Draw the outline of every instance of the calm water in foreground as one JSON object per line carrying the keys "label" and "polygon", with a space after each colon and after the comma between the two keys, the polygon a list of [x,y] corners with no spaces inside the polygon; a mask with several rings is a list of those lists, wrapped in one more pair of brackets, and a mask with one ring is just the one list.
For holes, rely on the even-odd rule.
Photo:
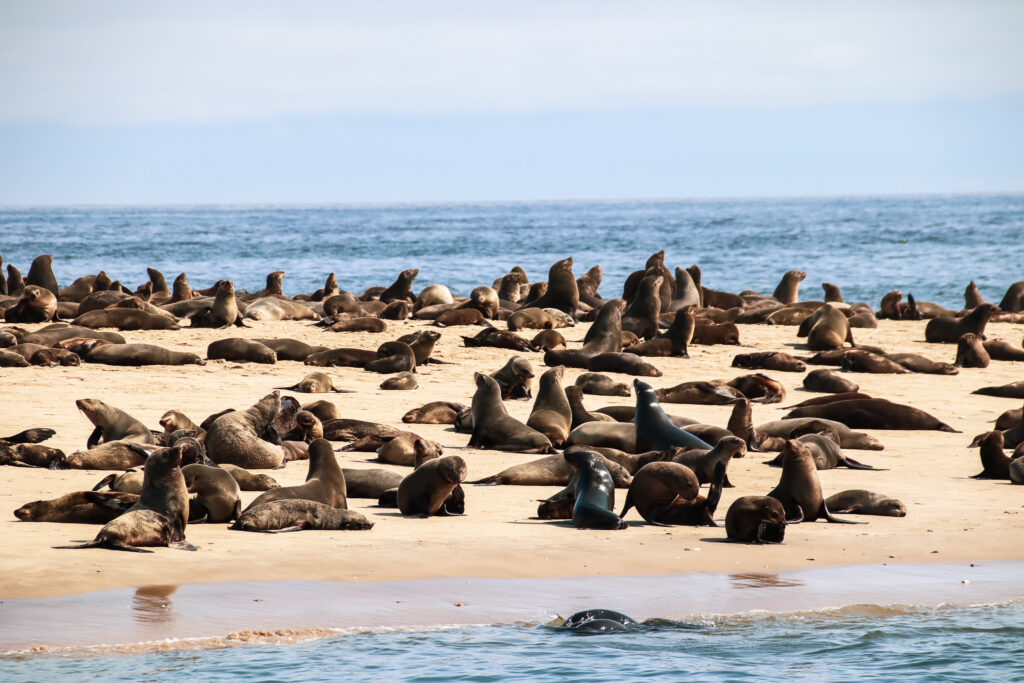
{"label": "calm water in foreground", "polygon": [[531,280],[544,280],[552,262],[572,254],[577,276],[596,263],[604,269],[603,297],[619,296],[625,278],[657,250],[666,248],[668,267],[700,264],[707,287],[735,292],[748,288],[771,293],[786,269],[807,270],[803,299],[820,298],[823,280],[839,284],[847,300],[877,303],[890,288],[954,308],[962,307],[964,286],[974,278],[986,299],[999,301],[1009,283],[1024,278],[1024,195],[1007,195],[682,201],[522,203],[388,206],[91,208],[0,209],[0,255],[25,273],[36,254],[53,253],[55,274],[63,287],[76,277],[103,269],[132,288],[147,280],[146,266],[162,269],[169,281],[180,272],[186,272],[193,287],[203,288],[227,276],[241,289],[258,290],[270,270],[286,270],[285,293],[311,292],[322,285],[328,272],[335,271],[341,287],[358,293],[370,285],[389,284],[402,269],[420,268],[416,288],[440,281],[463,296],[479,284],[489,284],[516,264],[524,266]]}
{"label": "calm water in foreground", "polygon": [[931,609],[860,607],[816,613],[745,616],[696,623],[654,622],[632,632],[584,635],[545,625],[519,625],[360,633],[290,645],[266,645],[117,656],[35,657],[0,662],[0,678],[6,681],[86,680],[125,681],[211,680],[280,681],[331,680],[497,681],[501,680],[620,681],[624,680],[707,681],[738,680],[762,681],[885,680],[918,681],[1008,681],[1024,679],[1024,603],[1004,605]]}

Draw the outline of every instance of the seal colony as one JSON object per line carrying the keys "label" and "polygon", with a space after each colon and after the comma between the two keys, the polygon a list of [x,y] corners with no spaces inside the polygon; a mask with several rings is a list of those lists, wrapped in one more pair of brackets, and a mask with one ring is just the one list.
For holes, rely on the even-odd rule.
{"label": "seal colony", "polygon": [[[225,281],[186,290],[180,274],[172,294],[158,271],[133,291],[86,276],[51,300],[36,290],[0,298],[0,308],[17,311],[0,329],[2,351],[26,362],[3,372],[10,405],[0,423],[0,462],[12,466],[1,494],[9,509],[58,509],[60,522],[26,523],[43,517],[26,513],[7,519],[3,566],[17,569],[21,558],[59,554],[83,582],[91,562],[125,576],[123,564],[100,548],[131,546],[133,538],[200,569],[204,556],[242,553],[236,576],[259,577],[381,576],[371,553],[426,553],[440,572],[462,577],[481,571],[440,553],[442,546],[506,559],[509,574],[545,570],[517,566],[498,539],[514,539],[517,554],[554,546],[555,572],[583,572],[587,555],[608,546],[612,572],[696,569],[678,550],[697,546],[724,566],[798,566],[833,549],[833,562],[881,559],[921,544],[911,557],[960,552],[958,530],[994,524],[1008,538],[1020,538],[1021,489],[1012,485],[1023,427],[1002,415],[1020,408],[1020,398],[970,392],[1012,385],[1024,376],[1024,361],[991,357],[987,367],[957,362],[958,339],[928,340],[925,320],[886,320],[886,306],[838,303],[826,287],[828,303],[800,300],[800,271],[783,272],[775,295],[705,289],[699,271],[679,268],[669,277],[661,253],[618,289],[598,277],[576,278],[571,258],[555,262],[544,286],[516,268],[462,297],[440,284],[416,283],[417,270],[381,276],[379,286],[349,293],[330,277],[323,291],[285,298],[280,270],[270,274],[265,291],[248,293]],[[180,450],[190,502],[186,523],[130,518],[100,536],[80,524],[108,524],[133,508],[148,458],[166,448]],[[921,306],[916,315],[969,320],[938,326],[1008,348],[1021,348],[1019,315],[990,305],[978,315]],[[354,567],[326,569],[295,560],[296,543],[316,554],[341,545],[359,558]],[[809,448],[816,464],[796,477],[762,465]],[[977,501],[978,519],[950,521],[943,499],[958,496]],[[435,320],[445,312],[470,312],[471,330],[447,330]],[[229,523],[242,530],[317,529],[316,533],[279,536],[228,533]],[[971,436],[990,433],[999,418],[1006,436],[998,453],[993,437],[971,450]],[[703,543],[724,539],[782,545],[769,556],[742,545]],[[92,492],[105,467],[115,474],[114,492]],[[391,376],[410,383],[403,393],[379,388]],[[812,524],[813,518],[868,521],[857,526]],[[554,327],[562,341],[552,346],[533,341]],[[871,539],[875,533],[901,538],[881,551]],[[825,369],[829,383],[804,381],[809,372]],[[84,554],[51,549],[62,545],[95,546]],[[307,388],[345,388],[346,393],[304,394]],[[25,285],[49,290],[45,271]],[[161,546],[199,548],[195,553],[176,553]],[[270,573],[262,557],[288,568]],[[926,520],[931,533],[915,532],[917,519]],[[145,348],[127,355],[98,349]],[[103,309],[133,312],[83,317]],[[366,318],[383,324],[340,324]],[[931,375],[929,363],[951,368]],[[193,439],[205,456],[180,440]],[[83,326],[95,318],[108,328]]]}

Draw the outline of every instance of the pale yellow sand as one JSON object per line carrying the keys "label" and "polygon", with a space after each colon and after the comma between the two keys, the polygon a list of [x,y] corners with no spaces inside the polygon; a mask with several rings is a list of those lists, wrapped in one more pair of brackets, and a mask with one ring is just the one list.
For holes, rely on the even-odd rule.
{"label": "pale yellow sand", "polygon": [[[308,532],[270,535],[228,531],[225,525],[192,525],[186,533],[199,552],[158,549],[152,556],[103,550],[57,550],[50,547],[92,539],[98,526],[19,522],[10,512],[25,502],[90,488],[107,473],[3,467],[0,488],[0,598],[67,594],[123,586],[242,580],[311,579],[350,581],[398,580],[432,577],[529,577],[726,572],[862,563],[1024,559],[1024,486],[968,479],[980,470],[977,450],[966,447],[975,434],[988,430],[1001,411],[1020,406],[1018,401],[970,395],[975,388],[1024,379],[1024,363],[993,362],[987,370],[962,370],[958,376],[849,374],[865,393],[920,407],[963,432],[955,434],[933,431],[888,431],[875,433],[887,446],[882,452],[851,451],[852,457],[889,471],[877,472],[840,469],[819,473],[825,494],[861,487],[901,499],[910,511],[906,518],[854,517],[865,525],[802,524],[788,528],[785,545],[762,547],[725,543],[725,528],[657,527],[644,525],[635,511],[626,516],[631,528],[616,532],[585,531],[535,519],[537,500],[555,493],[556,487],[466,487],[466,516],[405,520],[394,510],[376,508],[370,500],[350,499],[350,506],[371,518],[377,525],[368,532]],[[48,444],[69,452],[82,449],[93,426],[74,408],[75,399],[94,396],[128,412],[156,429],[164,411],[178,408],[197,421],[223,408],[246,408],[274,388],[293,384],[311,368],[285,361],[272,366],[214,361],[205,366],[126,368],[92,365],[73,368],[2,369],[0,435],[45,425],[58,431]],[[434,356],[457,364],[420,367],[418,390],[403,392],[380,391],[382,376],[351,368],[329,369],[337,384],[358,394],[297,395],[303,403],[323,397],[338,404],[343,416],[400,425],[404,412],[434,399],[470,403],[473,371],[496,371],[512,351],[463,348],[459,334],[475,335],[480,328],[446,328]],[[369,348],[430,323],[389,321],[385,334],[331,333],[296,322],[251,323],[253,329],[128,332],[126,338],[204,354],[208,342],[225,337],[293,337],[321,345]],[[730,367],[734,354],[756,350],[794,350],[795,327],[740,326],[744,346],[692,347],[690,359],[653,359],[665,376],[648,380],[658,388],[688,380],[727,378],[751,372]],[[446,454],[459,454],[468,462],[470,480],[539,456],[467,449],[468,437],[447,426],[410,425],[406,428],[444,444]],[[923,322],[882,321],[879,330],[855,330],[857,341],[952,362],[956,347],[923,343]],[[725,490],[716,518],[721,525],[730,503],[739,496],[768,493],[781,472],[762,463],[776,454],[752,453],[728,466],[734,488]],[[755,424],[782,417],[787,406],[813,396],[799,388],[803,373],[768,372],[790,392],[783,404],[753,406]],[[665,405],[667,411],[724,427],[730,406]],[[305,462],[269,473],[287,486],[305,479]],[[987,334],[1021,344],[1021,325],[990,324]],[[344,467],[375,467],[370,453],[338,453]],[[634,399],[587,396],[584,403],[592,409],[611,404],[632,405]],[[508,402],[510,413],[525,421],[533,401]],[[571,342],[582,340],[586,325],[562,331]],[[529,354],[538,376],[544,369],[540,354]],[[582,371],[568,369],[567,386]],[[243,492],[243,505],[258,494]]]}

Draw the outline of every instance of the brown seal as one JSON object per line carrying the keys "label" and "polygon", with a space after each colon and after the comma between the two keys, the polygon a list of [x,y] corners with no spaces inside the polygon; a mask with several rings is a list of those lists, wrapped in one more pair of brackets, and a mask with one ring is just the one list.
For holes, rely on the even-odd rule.
{"label": "brown seal", "polygon": [[526,307],[535,308],[554,308],[571,315],[579,308],[579,292],[576,280],[572,272],[573,258],[569,257],[556,262],[549,268],[547,292],[526,304]]}
{"label": "brown seal", "polygon": [[833,431],[839,438],[841,447],[850,449],[873,450],[884,450],[884,445],[873,437],[865,433],[852,431],[846,424],[832,420],[817,418],[791,418],[764,423],[757,426],[756,430],[764,435],[764,439],[759,445],[762,450],[779,451],[786,439],[795,438],[806,433],[815,433],[821,431]]}
{"label": "brown seal", "polygon": [[[537,350],[536,345],[512,332],[491,327],[486,327],[473,337],[462,336],[463,342],[466,347],[488,347],[508,349],[522,352]],[[552,329],[544,332],[554,332]]]}
{"label": "brown seal", "polygon": [[184,540],[189,507],[188,494],[180,466],[182,451],[180,447],[161,449],[150,455],[145,464],[143,486],[138,501],[124,513],[105,525],[91,542],[78,546],[64,546],[75,548],[86,548],[99,547],[148,553],[140,547],[164,546],[196,550]]}
{"label": "brown seal", "polygon": [[971,477],[977,479],[991,479],[1008,480],[1010,475],[1009,469],[1011,460],[1003,451],[1005,440],[1004,434],[997,430],[985,434],[980,443],[980,457],[983,469],[980,473]]}
{"label": "brown seal", "polygon": [[383,381],[380,385],[381,390],[413,390],[418,388],[418,382],[415,375],[410,372],[401,372]]}
{"label": "brown seal", "polygon": [[623,383],[618,383],[608,376],[597,373],[591,373],[587,372],[578,376],[574,384],[578,387],[582,393],[588,394],[608,396],[631,396],[631,391],[629,386]]}
{"label": "brown seal", "polygon": [[397,341],[383,343],[377,350],[378,358],[369,362],[364,366],[365,370],[383,374],[387,374],[416,371],[416,356],[411,346],[403,342]]}
{"label": "brown seal", "polygon": [[1024,399],[1024,381],[1019,381],[999,386],[985,387],[975,390],[973,394],[993,396],[1007,398]]}
{"label": "brown seal", "polygon": [[845,314],[831,304],[824,304],[805,322],[812,321],[808,328],[807,339],[808,348],[817,351],[843,348],[845,341],[855,346],[852,334],[852,329]]}
{"label": "brown seal", "polygon": [[189,352],[181,352],[175,351],[151,344],[136,343],[110,344],[93,347],[85,357],[85,362],[124,366],[169,365],[173,366],[186,365],[205,365],[205,361],[197,354]]}
{"label": "brown seal", "polygon": [[855,383],[830,370],[824,368],[815,370],[807,374],[802,383],[804,388],[812,392],[835,393],[858,392],[859,386]]}
{"label": "brown seal", "polygon": [[367,530],[373,528],[373,523],[360,513],[351,510],[335,508],[315,501],[298,499],[284,499],[263,504],[242,514],[234,525],[229,528],[233,530],[268,532],[283,530]]}
{"label": "brown seal", "polygon": [[853,372],[862,372],[874,374],[907,374],[909,370],[893,360],[883,355],[874,353],[861,349],[846,350],[842,357],[841,366],[844,371]]}
{"label": "brown seal", "polygon": [[1024,348],[1016,347],[1004,340],[1000,339],[991,339],[983,342],[983,346],[992,360],[1003,361],[1024,361]]}
{"label": "brown seal", "polygon": [[490,377],[481,373],[474,373],[477,388],[472,401],[473,431],[468,445],[472,448],[491,448],[499,450],[533,453],[552,453],[552,445],[548,437],[509,415],[502,401],[501,390],[497,381]]}
{"label": "brown seal", "polygon": [[573,526],[578,529],[618,530],[626,528],[625,522],[614,511],[614,484],[610,474],[595,452],[578,448],[570,448],[562,455],[569,464],[576,467],[575,482],[575,500],[572,510]]}
{"label": "brown seal", "polygon": [[458,403],[442,401],[434,401],[409,411],[403,416],[402,421],[406,423],[433,424],[454,424],[456,416],[468,407]]}
{"label": "brown seal", "polygon": [[553,329],[567,326],[559,319],[554,316],[545,309],[537,308],[524,308],[512,313],[506,321],[508,330],[515,331],[522,329]]}
{"label": "brown seal", "polygon": [[563,348],[567,347],[566,341],[562,334],[552,329],[544,330],[534,336],[530,343],[536,350],[545,350]]}
{"label": "brown seal", "polygon": [[962,318],[944,317],[932,318],[927,324],[925,330],[925,340],[934,343],[957,343],[964,334],[971,333],[983,339],[986,326],[992,316],[999,312],[999,307],[989,303],[985,303],[978,306]]}
{"label": "brown seal", "polygon": [[[663,375],[662,371],[633,354],[626,352],[613,353],[607,352],[590,356],[585,368],[593,372],[616,372],[634,376],[659,377]],[[545,363],[550,364],[546,354]]]}
{"label": "brown seal", "polygon": [[727,512],[725,521],[727,536],[730,540],[741,542],[758,544],[769,543],[783,543],[786,524],[786,513],[781,503],[773,497],[765,496],[744,496],[734,501]]}
{"label": "brown seal", "polygon": [[159,423],[164,429],[164,434],[165,438],[180,430],[193,430],[196,437],[204,437],[206,431],[196,424],[181,411],[171,410],[164,413],[160,418]]}
{"label": "brown seal", "polygon": [[378,353],[374,351],[350,348],[339,348],[320,351],[309,354],[304,360],[305,365],[320,367],[364,367],[369,363],[378,360]]}
{"label": "brown seal", "polygon": [[784,386],[779,382],[761,373],[741,376],[728,381],[724,385],[740,391],[748,400],[758,400],[766,404],[782,402],[786,395]]}
{"label": "brown seal", "polygon": [[235,295],[235,289],[233,283],[226,279],[217,285],[216,294],[213,305],[204,307],[191,316],[191,327],[223,328],[233,325],[245,327],[242,316],[239,310]]}
{"label": "brown seal", "polygon": [[987,368],[991,361],[989,354],[978,335],[971,333],[967,333],[959,338],[956,356],[954,363],[955,367],[974,368]]}
{"label": "brown seal", "polygon": [[61,292],[52,270],[52,255],[48,254],[43,254],[36,257],[31,264],[28,274],[25,278],[25,282],[27,286],[38,286],[46,289],[56,296]]}
{"label": "brown seal", "polygon": [[579,387],[573,386],[565,387],[565,392],[572,414],[572,428],[574,429],[584,423],[598,421],[614,421],[614,419],[601,413],[591,413],[583,406],[582,399],[582,392]]}
{"label": "brown seal", "polygon": [[153,444],[157,443],[151,431],[139,421],[126,413],[97,399],[79,399],[75,402],[79,410],[94,424],[95,428],[87,441],[87,447],[91,448],[102,443],[117,440]]}
{"label": "brown seal", "polygon": [[675,447],[669,449],[672,461],[686,466],[692,470],[701,484],[710,483],[719,464],[723,465],[723,476],[722,485],[730,488],[734,485],[729,482],[725,469],[732,458],[742,458],[746,453],[746,445],[744,440],[735,436],[727,436],[718,440],[714,447],[710,450]]}
{"label": "brown seal", "polygon": [[230,474],[239,485],[240,490],[245,491],[265,491],[278,488],[279,484],[271,476],[264,474],[257,474],[243,468],[234,465],[226,464],[219,466]]}
{"label": "brown seal", "polygon": [[14,515],[20,520],[28,522],[46,522],[92,524],[106,524],[120,515],[138,500],[138,494],[112,491],[108,492],[76,491],[51,500],[40,500],[27,503],[14,511]]}
{"label": "brown seal", "polygon": [[453,298],[448,287],[441,284],[432,284],[422,289],[416,298],[413,308],[414,313],[425,307],[442,304],[449,304],[453,303]]}
{"label": "brown seal", "polygon": [[44,288],[32,285],[28,285],[24,290],[19,300],[4,312],[4,320],[9,323],[32,323],[45,322],[56,319],[58,302],[56,295]]}
{"label": "brown seal", "polygon": [[449,499],[465,478],[467,471],[466,463],[460,456],[447,456],[426,461],[401,481],[397,491],[397,502],[400,512],[405,516],[442,516],[461,512],[453,509],[448,503]]}
{"label": "brown seal", "polygon": [[856,399],[793,409],[785,418],[800,418],[807,417],[834,420],[855,429],[938,430],[948,432],[958,431],[922,410],[905,405],[891,402],[885,399]]}
{"label": "brown seal", "polygon": [[404,320],[410,317],[413,304],[406,300],[400,300],[389,303],[378,315],[383,320]]}
{"label": "brown seal", "polygon": [[484,314],[477,309],[469,308],[463,309],[456,309],[443,312],[435,318],[435,324],[440,327],[456,326],[475,325],[481,324],[485,319]]}
{"label": "brown seal", "polygon": [[528,360],[519,356],[512,356],[502,368],[491,374],[501,388],[501,399],[507,400],[532,397],[531,385],[534,374],[532,367]]}
{"label": "brown seal", "polygon": [[212,342],[207,349],[207,359],[212,360],[220,359],[237,362],[251,362],[267,364],[273,364],[277,362],[277,355],[275,351],[264,344],[257,341],[240,338],[229,338]]}
{"label": "brown seal", "polygon": [[[480,485],[513,485],[532,486],[569,485],[575,470],[561,454],[557,454],[509,467],[494,475],[470,483]],[[595,449],[595,453],[611,475],[615,488],[628,488],[633,479],[627,468],[605,456]]]}
{"label": "brown seal", "polygon": [[805,444],[791,439],[784,445],[782,473],[779,484],[767,495],[780,501],[785,510],[787,523],[810,522],[823,518],[830,522],[853,523],[834,517],[830,512],[825,502],[813,457]]}
{"label": "brown seal", "polygon": [[700,381],[682,382],[675,386],[656,390],[656,395],[659,402],[672,403],[686,403],[711,405],[733,404],[736,400],[745,398],[743,393],[720,382]]}
{"label": "brown seal", "polygon": [[539,380],[538,393],[526,425],[546,436],[554,447],[560,447],[566,440],[571,430],[572,411],[561,383],[564,373],[564,367],[558,366],[543,373]]}
{"label": "brown seal", "polygon": [[773,297],[783,304],[791,305],[797,303],[799,296],[799,285],[806,277],[806,272],[795,270],[788,270],[783,276],[773,293]]}
{"label": "brown seal", "polygon": [[639,514],[649,523],[660,524],[662,514],[673,504],[688,502],[696,498],[699,492],[700,485],[695,474],[687,466],[672,462],[653,462],[645,465],[637,471],[629,488],[623,508],[619,515],[622,519],[630,509],[635,506]]}
{"label": "brown seal", "polygon": [[284,454],[280,445],[271,443],[261,438],[273,425],[282,404],[279,391],[275,391],[263,397],[258,403],[244,411],[235,411],[217,417],[207,429],[205,444],[209,457],[219,464],[227,463],[250,469],[269,469],[281,466],[284,461]]}
{"label": "brown seal", "polygon": [[338,463],[332,447],[326,439],[318,439],[309,444],[309,468],[305,483],[299,486],[281,487],[264,492],[248,505],[245,510],[255,509],[268,502],[286,499],[298,499],[315,501],[336,508],[347,509],[347,500],[346,485],[343,473]]}
{"label": "brown seal", "polygon": [[659,294],[664,277],[655,270],[650,269],[642,280],[636,296],[630,303],[622,314],[621,325],[623,330],[632,332],[641,338],[649,340],[655,338],[659,332],[659,315],[661,308],[661,302]]}
{"label": "brown seal", "polygon": [[232,474],[223,469],[200,464],[189,464],[182,468],[182,472],[188,492],[196,495],[196,502],[205,515],[207,523],[222,523],[237,519],[241,511],[240,487]]}
{"label": "brown seal", "polygon": [[6,465],[36,467],[54,469],[67,468],[67,458],[63,451],[38,444],[28,443],[22,443],[16,444],[0,440],[0,465]]}
{"label": "brown seal", "polygon": [[416,467],[428,460],[440,457],[443,453],[443,449],[440,445],[426,439],[401,436],[389,441],[377,449],[377,459],[381,462],[394,465]]}
{"label": "brown seal", "polygon": [[128,308],[106,308],[99,310],[94,310],[80,315],[73,320],[72,324],[89,328],[115,328],[122,331],[145,330],[177,330],[182,328],[175,317],[153,314],[146,311]]}
{"label": "brown seal", "polygon": [[598,292],[602,280],[603,274],[602,269],[600,265],[595,265],[587,271],[584,275],[577,279],[577,284],[579,295],[579,300],[589,306],[596,308],[605,302]]}
{"label": "brown seal", "polygon": [[246,305],[242,317],[245,319],[261,321],[297,320],[310,320],[319,321],[321,316],[303,303],[282,298],[278,296],[257,299]]}
{"label": "brown seal", "polygon": [[830,511],[840,513],[903,517],[907,514],[905,505],[899,500],[876,493],[864,490],[844,490],[825,499],[825,504]]}
{"label": "brown seal", "polygon": [[444,363],[442,361],[432,358],[432,354],[438,341],[441,337],[441,333],[431,330],[419,330],[419,331],[401,336],[396,341],[408,344],[414,353],[417,366],[433,363]]}
{"label": "brown seal", "polygon": [[621,320],[625,305],[625,301],[621,299],[613,299],[604,303],[598,311],[596,318],[584,337],[583,351],[588,355],[607,352],[619,352],[622,348],[622,329]]}
{"label": "brown seal", "polygon": [[689,358],[688,347],[693,338],[695,327],[695,321],[692,311],[688,308],[677,310],[669,329],[650,340],[631,345],[622,350],[641,356],[671,356]]}
{"label": "brown seal", "polygon": [[289,387],[283,387],[280,389],[296,391],[304,393],[328,393],[332,392],[343,393],[346,391],[335,387],[332,379],[328,374],[320,372],[315,372],[306,375],[302,380]]}

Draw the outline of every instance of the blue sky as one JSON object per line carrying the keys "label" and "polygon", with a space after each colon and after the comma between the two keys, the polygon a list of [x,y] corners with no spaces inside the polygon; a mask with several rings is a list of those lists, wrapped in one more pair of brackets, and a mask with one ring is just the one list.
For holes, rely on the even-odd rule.
{"label": "blue sky", "polygon": [[0,4],[0,204],[330,202],[749,196],[1024,191],[1024,2],[627,2],[128,3],[79,1]]}

